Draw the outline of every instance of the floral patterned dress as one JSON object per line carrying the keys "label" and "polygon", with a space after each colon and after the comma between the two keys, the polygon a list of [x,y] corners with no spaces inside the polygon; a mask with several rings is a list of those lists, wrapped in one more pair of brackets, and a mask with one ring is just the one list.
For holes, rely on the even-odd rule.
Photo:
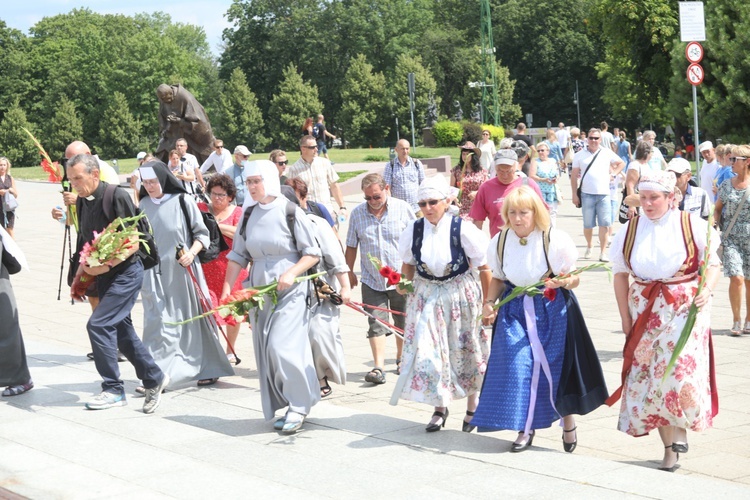
{"label": "floral patterned dress", "polygon": [[[219,300],[221,296],[228,263],[227,256],[233,244],[233,239],[223,236],[229,248],[219,254],[217,258],[209,262],[202,264],[203,270],[209,291],[211,301],[214,306],[218,305]],[[235,207],[234,211],[225,220],[217,220],[218,223],[237,226],[241,221],[243,213],[241,207]],[[242,282],[248,278],[248,273],[246,269],[242,269],[231,291],[236,291],[242,289]],[[201,202],[197,204],[201,211],[208,212],[209,208],[207,204]],[[226,324],[226,321],[217,314],[215,317],[219,324]]]}
{"label": "floral patterned dress", "polygon": [[[633,436],[642,436],[660,427],[672,425],[697,431],[709,429],[718,406],[714,380],[710,368],[712,353],[710,323],[710,302],[698,313],[692,334],[672,370],[664,377],[665,371],[688,316],[688,311],[697,290],[699,261],[705,258],[707,223],[698,217],[687,216],[688,223],[683,221],[682,212],[672,210],[656,222],[642,216],[629,221],[625,229],[618,232],[612,245],[612,260],[614,273],[630,272],[635,280],[630,287],[628,297],[630,314],[635,323],[626,343],[623,370],[622,400],[618,425],[619,430]],[[630,248],[625,244],[635,220],[637,224],[634,242]],[[708,257],[710,265],[718,265],[719,261],[713,248]],[[683,241],[684,245],[658,244],[658,242]],[[618,397],[617,391],[608,403],[612,404]],[[712,241],[718,241],[718,235],[712,234]]]}
{"label": "floral patterned dress", "polygon": [[459,209],[459,215],[461,218],[471,220],[468,215],[473,203],[473,198],[469,196],[471,192],[476,193],[481,185],[489,178],[487,171],[483,169],[478,172],[470,171],[463,173],[461,167],[457,166],[452,172],[456,180],[461,191],[458,201]]}
{"label": "floral patterned dress", "polygon": [[[453,399],[460,399],[478,392],[481,387],[489,353],[489,341],[480,321],[482,300],[481,290],[475,273],[469,268],[466,272],[445,280],[427,279],[417,274],[414,280],[414,293],[408,296],[401,372],[391,399],[391,404],[395,406],[400,398],[423,403],[436,407],[446,407]],[[446,215],[434,226],[425,219],[421,251],[421,261],[437,279],[450,275],[451,258],[450,233],[453,217]],[[460,239],[462,248],[472,267],[478,267],[486,262],[487,237],[471,223],[463,221],[460,225]],[[400,253],[405,263],[416,266],[417,260],[412,249],[415,221],[402,234],[399,244]]]}

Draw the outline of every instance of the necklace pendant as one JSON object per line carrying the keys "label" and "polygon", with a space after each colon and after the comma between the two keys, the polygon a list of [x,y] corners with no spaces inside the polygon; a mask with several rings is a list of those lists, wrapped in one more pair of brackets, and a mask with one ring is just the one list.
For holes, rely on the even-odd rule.
{"label": "necklace pendant", "polygon": [[528,242],[528,239],[525,237],[523,237],[519,239],[519,243],[523,246],[526,246]]}

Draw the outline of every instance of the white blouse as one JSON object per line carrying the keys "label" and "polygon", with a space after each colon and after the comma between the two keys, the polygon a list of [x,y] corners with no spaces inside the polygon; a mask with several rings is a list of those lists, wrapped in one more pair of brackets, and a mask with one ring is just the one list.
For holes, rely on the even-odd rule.
{"label": "white blouse", "polygon": [[[631,256],[631,265],[636,276],[646,280],[659,280],[671,278],[675,275],[687,257],[681,226],[681,212],[677,210],[670,210],[658,220],[654,221],[646,217],[640,217],[635,238],[634,246]],[[611,248],[610,256],[613,273],[628,273],[623,253],[625,238],[630,221],[616,233]],[[693,231],[693,237],[703,260],[705,253],[708,225],[706,221],[697,216],[691,215],[690,219]],[[711,228],[711,248],[708,265],[719,265],[720,261],[716,253],[720,240],[718,232]]]}
{"label": "white blouse", "polygon": [[[498,233],[492,238],[487,252],[488,256],[487,260],[495,278],[508,280],[516,286],[528,286],[540,281],[547,272],[548,268],[544,253],[543,240],[543,232],[539,229],[535,229],[527,238],[527,245],[521,245],[520,239],[513,230],[509,230],[505,245],[503,260],[502,273],[498,271],[500,267],[497,251],[498,240],[502,232]],[[558,275],[575,270],[578,251],[571,237],[566,233],[558,229],[552,229],[550,233],[550,241],[548,253],[549,264],[554,274]]]}
{"label": "white blouse", "polygon": [[[434,276],[439,277],[446,275],[446,267],[452,261],[450,243],[450,231],[452,216],[446,213],[434,226],[424,217],[424,231],[421,249],[421,260],[427,266]],[[486,264],[487,236],[472,223],[464,220],[460,227],[461,244],[471,266],[478,267]],[[411,221],[402,234],[399,241],[399,253],[404,263],[412,265],[418,264],[412,252],[413,233],[415,221]]]}

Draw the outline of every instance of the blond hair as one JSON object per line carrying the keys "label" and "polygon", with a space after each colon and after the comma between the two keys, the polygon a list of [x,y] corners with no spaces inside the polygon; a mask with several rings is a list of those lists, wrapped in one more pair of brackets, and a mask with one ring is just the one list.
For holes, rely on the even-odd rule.
{"label": "blond hair", "polygon": [[534,214],[535,227],[542,230],[548,230],[551,225],[550,215],[542,200],[536,192],[531,188],[524,185],[510,191],[506,196],[503,202],[502,211],[502,216],[505,223],[504,229],[511,228],[508,214],[510,209],[528,209],[533,210]]}

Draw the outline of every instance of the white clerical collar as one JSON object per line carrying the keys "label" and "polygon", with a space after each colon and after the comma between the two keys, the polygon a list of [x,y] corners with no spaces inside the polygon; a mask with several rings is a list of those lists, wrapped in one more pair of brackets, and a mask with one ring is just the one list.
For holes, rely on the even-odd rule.
{"label": "white clerical collar", "polygon": [[92,195],[90,195],[84,198],[88,201],[92,201],[96,198]]}

